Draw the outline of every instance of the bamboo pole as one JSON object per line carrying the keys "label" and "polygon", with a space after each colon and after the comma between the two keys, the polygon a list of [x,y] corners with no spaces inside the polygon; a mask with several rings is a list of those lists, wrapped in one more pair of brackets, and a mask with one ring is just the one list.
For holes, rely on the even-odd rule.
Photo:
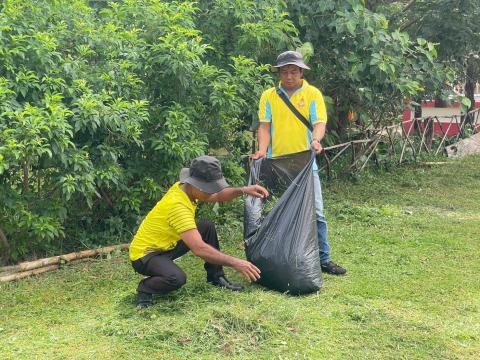
{"label": "bamboo pole", "polygon": [[379,136],[375,135],[373,138],[369,138],[369,142],[370,142],[366,148],[365,148],[360,152],[359,153],[350,166],[347,171],[348,172],[352,171],[353,168],[355,168],[357,163],[360,159],[360,158],[366,154],[371,150],[373,144],[374,149],[375,147],[377,142],[381,140],[381,136]]}
{"label": "bamboo pole", "polygon": [[366,138],[368,139],[355,140],[344,143],[339,144],[327,147],[324,148],[325,151],[329,151],[337,148],[347,146],[352,144],[356,144],[367,143],[371,142],[373,140],[370,138]]}
{"label": "bamboo pole", "polygon": [[[88,250],[70,253],[65,255],[58,256],[27,262],[23,262],[19,264],[0,268],[0,282],[5,277],[13,275],[17,273],[30,272],[33,270],[38,269],[49,268],[49,271],[59,267],[62,262],[68,262],[72,261],[109,253],[117,249],[128,249],[129,244],[122,244],[118,245],[114,245],[97,249]],[[37,273],[32,272],[29,276]],[[9,279],[4,281],[10,281]]]}
{"label": "bamboo pole", "polygon": [[53,257],[27,262],[23,262],[17,265],[9,266],[4,267],[0,269],[0,274],[7,273],[16,273],[24,271],[28,271],[39,268],[59,264],[60,262],[60,256]]}
{"label": "bamboo pole", "polygon": [[348,143],[346,143],[345,147],[336,154],[330,161],[332,163],[344,152],[351,146],[352,146],[352,142]]}
{"label": "bamboo pole", "polygon": [[[378,145],[381,140],[381,137],[380,137],[372,144],[371,149],[371,151],[369,155],[368,156],[360,169],[360,171],[364,169],[366,166],[369,160],[372,155],[373,154],[374,154],[376,149]],[[365,154],[367,153],[366,151]]]}
{"label": "bamboo pole", "polygon": [[439,145],[435,153],[435,156],[438,155],[439,152],[442,146],[443,145],[446,138],[447,137],[452,125],[454,118],[452,117],[450,121],[447,129],[443,136]]}
{"label": "bamboo pole", "polygon": [[[396,153],[394,139],[394,135],[392,136],[393,131],[387,128],[386,130],[388,137],[390,145],[390,147],[394,155],[395,157],[396,155]],[[391,152],[390,155],[391,157]]]}
{"label": "bamboo pole", "polygon": [[425,150],[428,152],[426,153],[430,153],[428,146],[426,142],[426,135],[428,130],[429,132],[429,125],[431,121],[431,118],[429,117],[425,119],[422,124],[423,126],[423,130],[420,144],[419,149],[417,154],[420,155],[422,148],[425,147]]}
{"label": "bamboo pole", "polygon": [[325,150],[323,149],[321,152],[322,155],[325,160],[326,164],[322,169],[326,167],[327,169],[327,176],[330,180],[331,176],[331,164],[329,159],[327,155]]}
{"label": "bamboo pole", "polygon": [[406,148],[407,144],[410,145],[411,150],[412,148],[413,155],[415,158],[416,160],[416,150],[411,141],[410,140],[410,135],[412,128],[413,130],[415,126],[415,122],[410,121],[412,122],[412,126],[408,129],[408,133],[407,130],[406,132],[403,126],[401,127],[403,136],[405,140],[403,145],[402,147],[402,151],[400,156],[399,163],[400,165],[402,162],[403,158]]}
{"label": "bamboo pole", "polygon": [[0,282],[7,282],[20,279],[34,275],[46,272],[57,269],[61,266],[57,264],[58,265],[52,265],[43,267],[28,271],[25,271],[8,275],[0,276]]}

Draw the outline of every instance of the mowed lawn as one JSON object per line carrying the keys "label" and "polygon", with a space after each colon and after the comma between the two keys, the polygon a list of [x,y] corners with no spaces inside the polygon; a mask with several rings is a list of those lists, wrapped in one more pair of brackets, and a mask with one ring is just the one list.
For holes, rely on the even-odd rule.
{"label": "mowed lawn", "polygon": [[[188,281],[184,288],[167,296],[157,298],[154,308],[138,311],[134,306],[134,292],[140,276],[133,273],[125,254],[109,260],[95,260],[67,266],[61,270],[14,282],[0,284],[0,359],[480,359],[480,157],[441,165],[397,168],[387,173],[364,173],[356,183],[344,181],[323,187],[334,260],[349,268],[346,277],[324,276],[324,288],[319,293],[306,296],[291,296],[267,290],[257,285],[247,286],[245,293],[233,293],[212,287],[205,283],[202,262],[190,254],[180,258],[179,263],[187,271]],[[241,226],[237,224],[221,228],[223,250],[243,257]],[[228,276],[233,280],[245,283],[233,270],[227,269]]]}

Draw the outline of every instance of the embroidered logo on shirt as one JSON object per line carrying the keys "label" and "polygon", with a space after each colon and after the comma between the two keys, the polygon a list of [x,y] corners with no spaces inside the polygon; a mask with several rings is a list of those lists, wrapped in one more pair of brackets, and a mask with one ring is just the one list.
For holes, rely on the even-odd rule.
{"label": "embroidered logo on shirt", "polygon": [[301,98],[301,99],[299,103],[299,107],[302,108],[305,106],[305,102],[304,98]]}

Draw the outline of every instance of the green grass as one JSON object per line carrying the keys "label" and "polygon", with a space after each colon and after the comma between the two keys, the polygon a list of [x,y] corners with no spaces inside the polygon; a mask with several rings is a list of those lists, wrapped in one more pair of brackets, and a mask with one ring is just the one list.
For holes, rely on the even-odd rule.
{"label": "green grass", "polygon": [[[480,359],[480,157],[434,167],[414,168],[402,167],[388,173],[364,173],[358,182],[335,182],[324,188],[324,193],[334,259],[349,269],[346,277],[325,276],[324,287],[319,294],[295,297],[273,292],[256,285],[249,286],[245,293],[233,293],[214,288],[205,283],[202,262],[190,254],[178,261],[188,274],[188,284],[179,291],[157,299],[154,308],[142,310],[134,309],[134,291],[140,276],[133,273],[125,254],[112,260],[96,260],[68,266],[61,270],[19,281],[0,285],[0,359]],[[221,229],[223,247],[227,253],[243,256],[241,230],[238,225]],[[227,275],[235,281],[244,281],[228,268]]]}

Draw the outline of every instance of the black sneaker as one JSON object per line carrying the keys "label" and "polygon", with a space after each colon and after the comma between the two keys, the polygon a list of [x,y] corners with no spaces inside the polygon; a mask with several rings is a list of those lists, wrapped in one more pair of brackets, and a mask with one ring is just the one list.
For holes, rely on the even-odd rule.
{"label": "black sneaker", "polygon": [[137,291],[137,295],[136,304],[137,308],[147,308],[153,306],[153,294]]}
{"label": "black sneaker", "polygon": [[329,263],[321,264],[321,269],[323,273],[326,273],[334,275],[345,275],[347,271],[342,267],[336,264],[332,261],[327,262]]}
{"label": "black sneaker", "polygon": [[222,276],[215,280],[209,280],[208,282],[215,286],[228,289],[232,291],[243,291],[244,289],[241,285],[232,284],[226,277]]}

